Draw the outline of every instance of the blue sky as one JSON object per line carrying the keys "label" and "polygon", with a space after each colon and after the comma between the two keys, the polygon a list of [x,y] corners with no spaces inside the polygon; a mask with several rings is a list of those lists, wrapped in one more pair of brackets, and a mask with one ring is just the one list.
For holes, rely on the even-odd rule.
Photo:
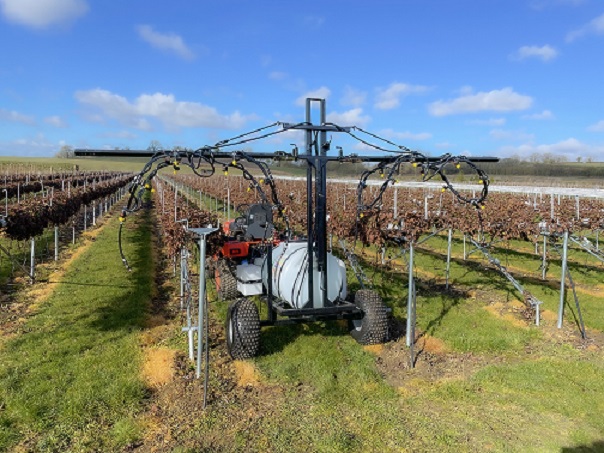
{"label": "blue sky", "polygon": [[[303,98],[310,96],[327,98],[328,120],[344,126],[356,125],[405,146],[437,156],[444,153],[527,157],[535,153],[604,161],[604,2],[597,0],[308,0],[303,2],[235,0],[173,0],[167,3],[153,0],[0,0],[0,155],[53,156],[64,143],[73,147],[145,149],[155,139],[168,149],[176,145],[197,148],[277,121],[296,122],[304,119]],[[250,146],[256,151],[287,150],[300,138],[290,132]],[[347,153],[367,151],[346,137],[333,137]]]}

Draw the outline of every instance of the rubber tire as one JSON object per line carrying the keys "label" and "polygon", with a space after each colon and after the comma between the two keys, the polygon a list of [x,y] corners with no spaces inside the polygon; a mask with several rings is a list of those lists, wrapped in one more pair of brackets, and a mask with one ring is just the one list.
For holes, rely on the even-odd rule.
{"label": "rubber tire", "polygon": [[229,301],[234,299],[238,296],[237,281],[228,266],[224,261],[219,261],[215,268],[215,281],[218,299],[221,301]]}
{"label": "rubber tire", "polygon": [[227,314],[225,332],[226,330],[227,349],[230,355],[234,359],[248,359],[254,357],[258,354],[260,343],[260,319],[258,309],[255,303],[246,298],[242,298],[231,303],[228,309]]}
{"label": "rubber tire", "polygon": [[349,320],[349,326],[351,335],[357,342],[363,345],[379,344],[387,341],[388,337],[388,329],[387,308],[379,295],[375,292],[371,290],[359,290],[355,296],[355,305],[363,311],[363,318],[356,320]]}

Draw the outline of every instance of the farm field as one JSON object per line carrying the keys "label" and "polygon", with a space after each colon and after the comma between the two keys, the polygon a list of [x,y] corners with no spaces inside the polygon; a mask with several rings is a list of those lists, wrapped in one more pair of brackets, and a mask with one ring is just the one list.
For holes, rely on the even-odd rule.
{"label": "farm field", "polygon": [[[354,250],[369,279],[393,313],[389,323],[390,340],[383,345],[360,346],[350,335],[345,321],[263,328],[260,354],[254,359],[233,361],[226,350],[224,326],[228,302],[220,301],[209,279],[210,325],[210,376],[207,408],[203,409],[203,387],[187,354],[187,343],[174,258],[183,235],[173,219],[186,217],[200,224],[222,220],[229,211],[224,190],[227,183],[235,206],[240,176],[219,177],[203,187],[165,172],[149,203],[120,224],[118,203],[99,228],[86,234],[48,274],[45,280],[21,287],[2,307],[0,323],[0,451],[323,451],[327,452],[370,451],[601,451],[604,447],[604,311],[604,265],[598,257],[572,247],[567,258],[588,338],[581,338],[579,315],[571,290],[567,287],[564,324],[556,328],[562,258],[550,248],[544,281],[538,227],[491,221],[499,210],[486,204],[484,225],[491,241],[488,250],[530,294],[542,301],[540,326],[535,326],[535,313],[524,302],[523,297],[482,252],[464,244],[462,232],[456,230],[451,241],[451,267],[446,281],[447,229],[416,246],[414,263],[417,293],[417,319],[413,362],[405,342],[409,253],[400,247],[381,249],[380,241],[358,241]],[[401,214],[415,210],[417,215],[405,217],[407,232],[419,241],[433,233],[433,216],[429,223],[422,220],[428,194],[430,213],[443,210],[438,194],[403,192],[396,208]],[[554,202],[558,225],[595,240],[601,205],[579,206],[583,218],[589,211],[592,225],[570,220],[576,209],[574,198]],[[337,216],[333,208],[331,234],[345,238],[350,219]],[[131,273],[121,263],[116,237],[121,227]],[[529,218],[535,221],[534,196],[520,196],[518,206],[531,207]],[[471,230],[478,226],[475,216],[468,216],[455,227]],[[293,194],[287,213],[298,203],[296,187],[286,185],[281,192]],[[540,201],[542,214],[551,212],[549,196]],[[352,292],[360,288],[350,270],[348,280]],[[348,204],[356,206],[355,187],[351,187]],[[91,170],[100,170],[103,164],[86,160]],[[291,213],[292,225],[305,222]],[[403,202],[414,197],[414,209]],[[169,180],[181,191],[170,191]],[[368,222],[367,237],[375,233]]]}

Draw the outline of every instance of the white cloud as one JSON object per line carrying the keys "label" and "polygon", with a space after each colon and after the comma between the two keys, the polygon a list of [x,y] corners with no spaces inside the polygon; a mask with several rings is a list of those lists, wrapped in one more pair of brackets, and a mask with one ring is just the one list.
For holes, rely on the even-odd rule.
{"label": "white cloud", "polygon": [[287,79],[288,75],[286,72],[277,71],[273,71],[269,73],[269,79],[277,81],[281,81]]}
{"label": "white cloud", "polygon": [[423,93],[429,89],[428,87],[419,85],[411,85],[404,83],[395,82],[385,89],[378,89],[375,104],[375,108],[382,110],[394,109],[400,105],[400,97],[411,94]]}
{"label": "white cloud", "polygon": [[360,153],[369,153],[367,154],[379,152],[378,151],[375,147],[369,145],[362,142],[355,142],[352,148]]}
{"label": "white cloud", "polygon": [[495,129],[491,130],[489,134],[493,139],[501,141],[520,141],[524,142],[534,140],[534,135],[519,131],[506,130],[500,129]]}
{"label": "white cloud", "polygon": [[503,112],[521,110],[527,109],[531,107],[533,100],[530,96],[522,95],[514,92],[512,88],[507,87],[500,90],[494,90],[487,92],[479,92],[475,94],[467,94],[449,101],[444,101],[440,100],[430,104],[429,109],[430,113],[434,116],[441,116],[486,111],[496,111]]}
{"label": "white cloud", "polygon": [[324,99],[328,99],[331,94],[331,90],[324,86],[317,89],[307,92],[301,96],[296,99],[296,105],[302,106],[306,105],[306,98]]}
{"label": "white cloud", "polygon": [[475,125],[488,126],[502,126],[506,123],[506,119],[504,118],[489,118],[491,119],[481,120],[473,120],[468,123]]}
{"label": "white cloud", "polygon": [[555,117],[554,116],[550,110],[543,110],[542,112],[528,115],[524,115],[522,118],[526,119],[539,120],[547,120],[552,119]]}
{"label": "white cloud", "polygon": [[370,121],[370,117],[366,115],[363,115],[363,110],[359,107],[340,113],[334,111],[327,114],[327,121],[341,126],[364,126]]}
{"label": "white cloud", "polygon": [[32,116],[22,114],[13,110],[7,110],[0,107],[0,121],[4,121],[20,123],[28,125],[35,125],[35,118]]}
{"label": "white cloud", "polygon": [[142,94],[132,102],[128,101],[125,97],[98,88],[90,90],[76,92],[75,97],[81,103],[100,110],[103,119],[108,118],[129,126],[144,130],[151,129],[150,119],[158,121],[168,129],[177,129],[183,127],[199,127],[233,129],[241,127],[254,116],[245,116],[236,111],[229,115],[220,115],[215,108],[194,102],[178,101],[170,94],[155,93],[151,94]]}
{"label": "white cloud", "polygon": [[583,36],[592,34],[599,35],[604,34],[604,13],[592,20],[588,23],[578,29],[572,31],[567,34],[566,39],[567,42],[571,42]]}
{"label": "white cloud", "polygon": [[604,120],[600,120],[600,121],[588,127],[588,130],[594,132],[604,132]]}
{"label": "white cloud", "polygon": [[430,139],[432,136],[432,134],[425,132],[417,133],[413,133],[408,131],[402,132],[397,132],[391,129],[384,129],[379,134],[385,138],[392,139],[409,140],[413,140],[418,141]]}
{"label": "white cloud", "polygon": [[367,93],[349,86],[344,87],[344,93],[340,101],[341,105],[348,106],[356,107],[360,106],[364,104],[366,99]]}
{"label": "white cloud", "polygon": [[7,141],[0,141],[0,155],[15,155],[27,157],[50,156],[55,154],[66,142],[62,140],[52,143],[43,134],[39,133],[31,137],[23,137],[15,140]]}
{"label": "white cloud", "polygon": [[89,7],[85,0],[0,0],[4,16],[10,21],[36,28],[45,28],[54,25],[60,25],[70,23],[82,16],[88,11]]}
{"label": "white cloud", "polygon": [[555,155],[560,155],[564,156],[570,161],[575,161],[577,157],[587,158],[590,157],[595,161],[601,161],[604,154],[604,146],[597,146],[586,144],[574,138],[570,138],[553,144],[545,144],[537,145],[530,143],[521,145],[516,147],[508,146],[500,148],[499,155],[512,156],[514,155],[529,156],[534,153],[543,155],[547,153]]}
{"label": "white cloud", "polygon": [[53,126],[58,128],[62,128],[67,127],[67,123],[61,118],[60,117],[55,115],[55,116],[46,117],[44,120],[45,123]]}
{"label": "white cloud", "polygon": [[149,25],[141,25],[136,28],[141,38],[155,48],[175,54],[184,59],[189,60],[193,60],[195,55],[184,42],[181,36],[171,33],[167,33],[165,34],[157,32]]}
{"label": "white cloud", "polygon": [[516,53],[512,57],[513,59],[522,60],[530,58],[537,58],[543,61],[549,61],[555,59],[558,55],[558,51],[554,48],[548,45],[545,45],[540,47],[536,46],[524,46],[520,47]]}
{"label": "white cloud", "polygon": [[108,138],[112,138],[125,139],[132,140],[138,138],[138,136],[130,131],[126,130],[121,130],[123,131],[111,132],[107,132],[102,135],[103,137]]}

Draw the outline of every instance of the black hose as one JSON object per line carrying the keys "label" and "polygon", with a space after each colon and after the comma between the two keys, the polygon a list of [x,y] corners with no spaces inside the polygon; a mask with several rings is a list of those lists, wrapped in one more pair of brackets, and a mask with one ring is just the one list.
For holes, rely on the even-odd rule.
{"label": "black hose", "polygon": [[123,252],[122,243],[122,236],[123,222],[121,222],[120,225],[118,233],[118,242],[120,255],[123,263],[126,267],[129,272],[133,271],[132,270]]}

